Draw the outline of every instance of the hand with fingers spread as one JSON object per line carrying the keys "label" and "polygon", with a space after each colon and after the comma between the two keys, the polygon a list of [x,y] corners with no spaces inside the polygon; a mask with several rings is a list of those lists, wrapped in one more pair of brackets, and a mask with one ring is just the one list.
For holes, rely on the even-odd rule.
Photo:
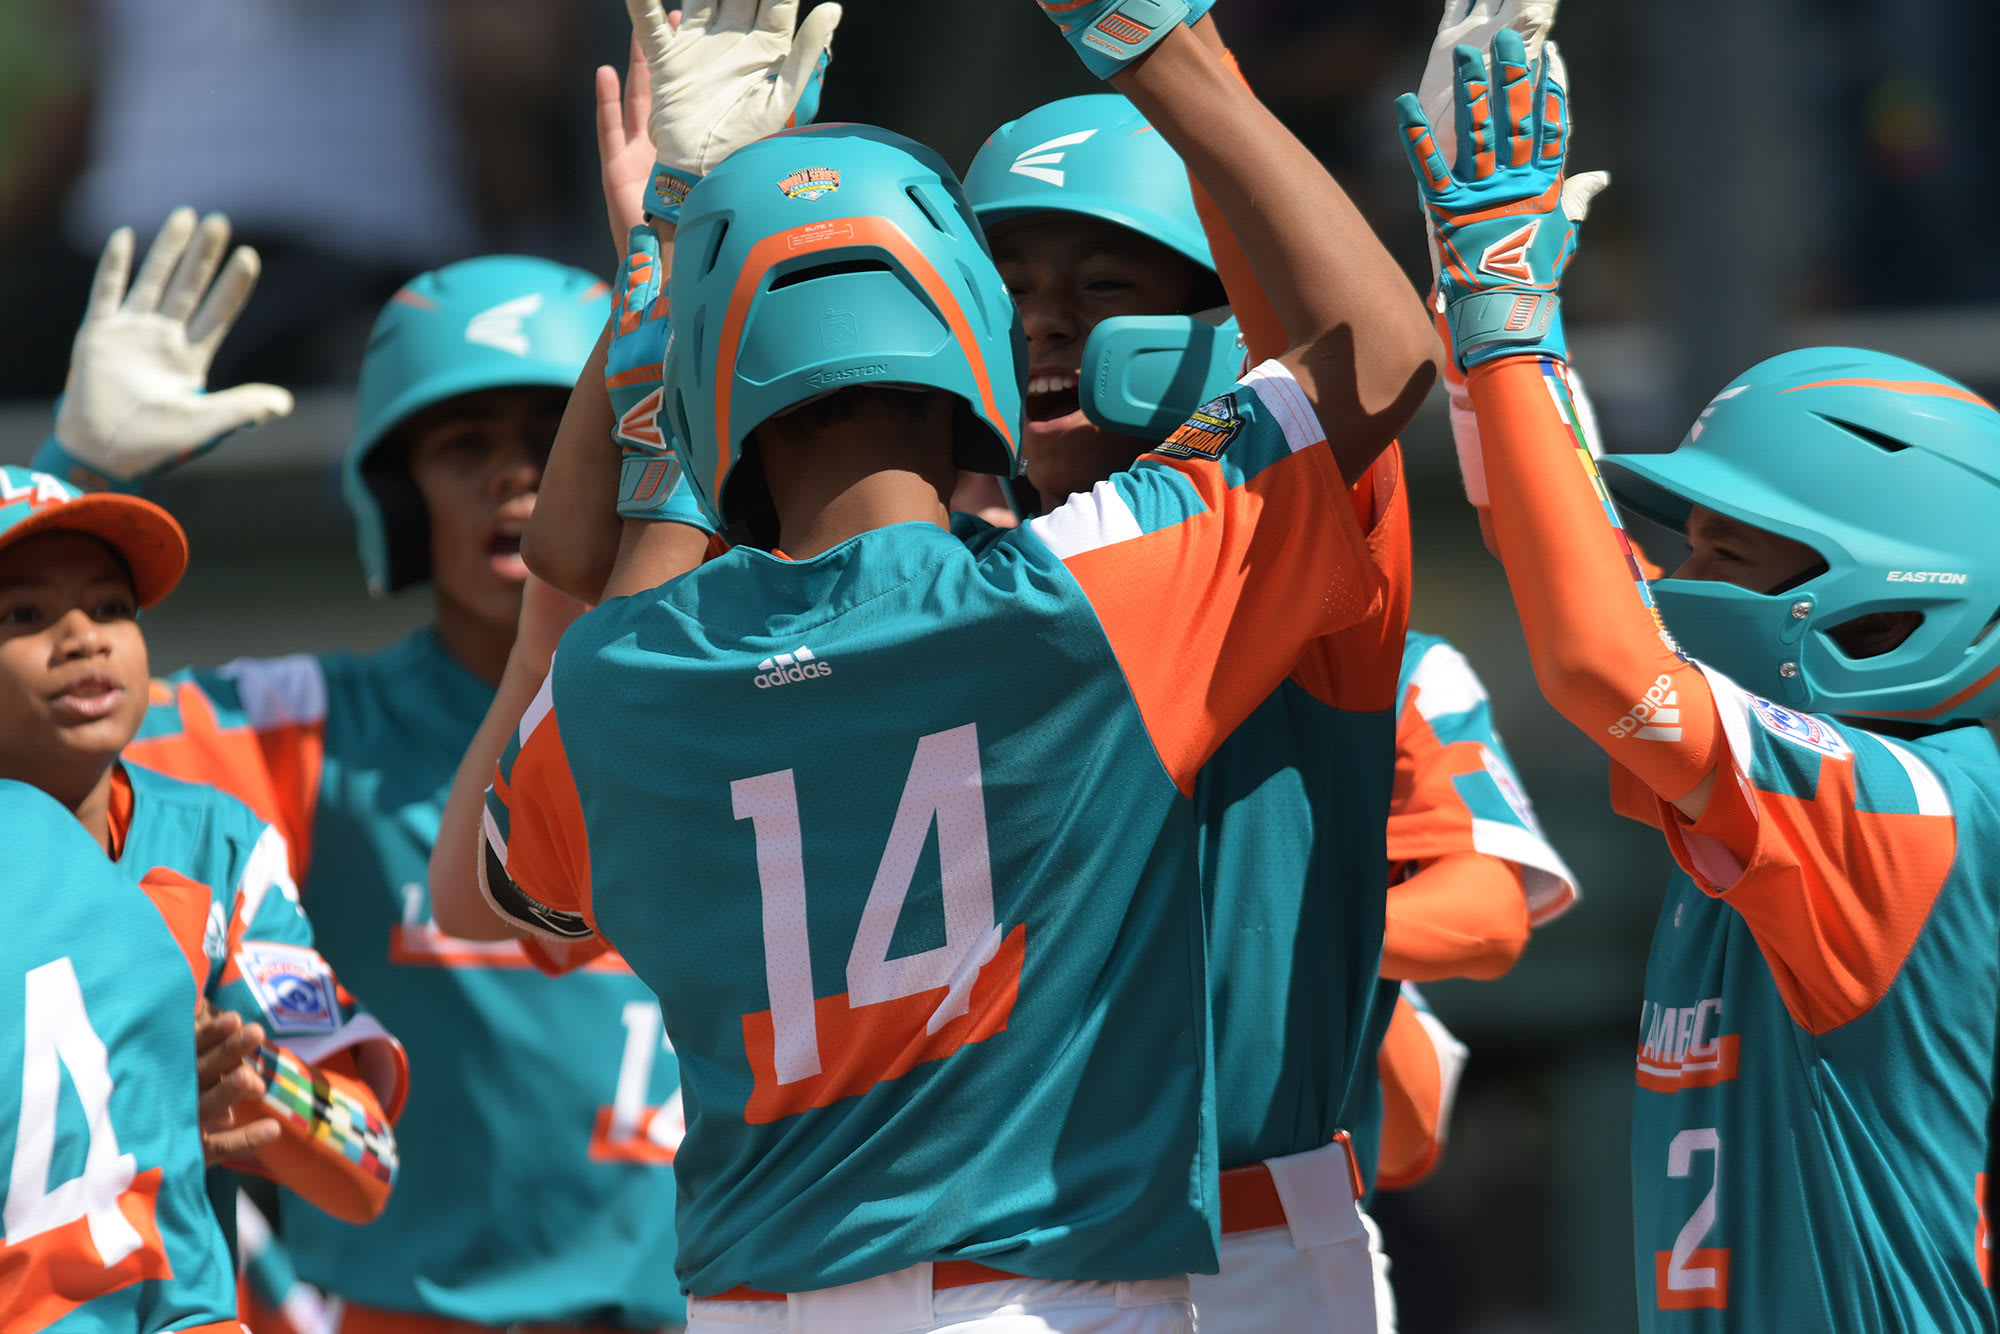
{"label": "hand with fingers spread", "polygon": [[[644,221],[646,193],[656,155],[649,137],[647,123],[651,107],[650,77],[645,57],[635,33],[632,39],[622,86],[618,72],[610,66],[600,66],[596,72],[596,133],[602,184],[614,245],[623,261],[630,231]],[[682,14],[677,9],[665,15],[669,25],[677,28]]]}
{"label": "hand with fingers spread", "polygon": [[1404,94],[1396,104],[1405,147],[1438,252],[1438,288],[1458,364],[1468,368],[1495,357],[1530,354],[1565,357],[1556,291],[1575,245],[1575,224],[1585,216],[1590,198],[1610,180],[1606,173],[1590,173],[1565,181],[1564,164],[1568,143],[1567,99],[1555,44],[1547,43],[1540,59],[1530,64],[1519,32],[1503,27],[1493,38],[1490,64],[1475,47],[1460,45],[1454,50],[1457,152],[1449,165],[1439,149],[1428,118],[1416,95]]}
{"label": "hand with fingers spread", "polygon": [[657,162],[646,197],[646,213],[667,223],[677,222],[680,203],[696,181],[742,145],[789,127],[809,123],[817,111],[820,89],[842,7],[836,3],[821,3],[799,20],[800,0],[692,0],[676,27],[658,0],[627,0],[628,11],[648,68],[651,102],[647,124]]}
{"label": "hand with fingers spread", "polygon": [[614,437],[622,450],[617,511],[622,518],[685,523],[713,535],[718,526],[686,480],[663,402],[663,365],[670,332],[660,238],[649,227],[633,228],[613,307],[613,336],[606,357],[605,382],[615,424]]}
{"label": "hand with fingers spread", "polygon": [[1521,35],[1526,61],[1531,67],[1541,56],[1544,43],[1556,20],[1560,0],[1447,0],[1417,92],[1440,152],[1448,162],[1456,159],[1457,129],[1454,115],[1455,49],[1463,44],[1485,52],[1501,28],[1511,28]]}
{"label": "hand with fingers spread", "polygon": [[206,1160],[210,1166],[249,1156],[280,1138],[281,1128],[275,1118],[250,1116],[266,1088],[251,1059],[266,1038],[261,1025],[246,1025],[240,1016],[203,999],[198,1004],[195,1027],[199,1089],[198,1113]]}
{"label": "hand with fingers spread", "polygon": [[215,212],[197,222],[193,209],[182,208],[169,215],[127,290],[134,240],[129,227],[113,232],[100,258],[88,307],[74,343],[71,366],[52,437],[37,455],[33,466],[89,489],[137,490],[148,480],[211,448],[232,432],[291,412],[294,401],[286,390],[269,384],[248,384],[209,394],[205,387],[212,358],[255,287],[260,265],[256,251],[241,245],[222,262],[231,235],[227,218]]}

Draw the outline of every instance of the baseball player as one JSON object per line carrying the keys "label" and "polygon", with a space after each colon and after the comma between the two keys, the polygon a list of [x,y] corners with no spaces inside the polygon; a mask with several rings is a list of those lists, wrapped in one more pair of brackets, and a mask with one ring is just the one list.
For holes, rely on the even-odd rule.
{"label": "baseball player", "polygon": [[[370,586],[381,594],[432,581],[435,623],[370,658],[337,653],[241,661],[163,681],[127,758],[233,792],[283,833],[326,955],[407,1045],[419,1073],[399,1127],[405,1169],[386,1211],[364,1230],[293,1195],[281,1196],[281,1233],[303,1277],[344,1301],[341,1334],[479,1329],[522,1322],[614,1329],[657,1328],[682,1317],[679,1295],[655,1279],[672,1261],[671,1164],[680,1125],[675,1060],[650,993],[614,958],[557,981],[540,976],[520,946],[457,941],[430,920],[425,865],[450,776],[481,718],[512,639],[525,575],[517,548],[565,395],[607,316],[605,286],[584,273],[540,260],[489,256],[416,277],[387,306],[370,337],[344,478]],[[81,331],[49,463],[131,487],[269,403],[202,392],[209,357],[226,327],[199,298],[226,249],[226,222],[169,219],[129,298],[94,304]],[[227,293],[243,260],[231,259],[214,286]],[[160,292],[186,282],[195,294],[166,302]]]}
{"label": "baseball player", "polygon": [[[1810,348],[1760,362],[1723,389],[1671,453],[1606,456],[1600,473],[1583,446],[1567,381],[1557,290],[1590,189],[1565,176],[1566,94],[1550,53],[1530,64],[1516,34],[1500,32],[1489,51],[1457,50],[1458,152],[1445,160],[1416,98],[1397,103],[1406,146],[1441,260],[1440,292],[1480,429],[1476,499],[1485,499],[1544,693],[1614,759],[1614,804],[1662,829],[1678,865],[1648,961],[1638,1040],[1633,1159],[1640,1325],[1643,1330],[1994,1329],[1980,1197],[2000,975],[1990,869],[2000,824],[1991,796],[2000,756],[1980,720],[1995,712],[2000,643],[1987,634],[2000,594],[2000,414],[1969,390],[1912,362],[1852,349]],[[1685,532],[1692,554],[1673,577],[1650,583],[1637,575],[1605,486],[1638,510]]]}
{"label": "baseball player", "polygon": [[0,968],[13,998],[0,1015],[0,1152],[11,1166],[0,1186],[0,1324],[10,1331],[71,1330],[108,1334],[239,1334],[228,1250],[203,1189],[202,1152],[195,1132],[198,1087],[188,1025],[208,967],[171,926],[180,904],[144,890],[109,862],[70,810],[32,785],[0,779],[0,823],[10,842],[4,877],[9,902],[34,908],[17,912],[0,942]]}
{"label": "baseball player", "polygon": [[[283,838],[233,798],[208,786],[181,783],[119,759],[149,708],[148,659],[136,613],[166,597],[186,569],[186,540],[170,516],[142,499],[113,493],[86,496],[49,475],[0,467],[0,686],[10,703],[0,714],[0,778],[33,784],[70,809],[105,853],[154,898],[201,977],[204,1000],[257,1028],[252,1071],[233,1075],[246,1102],[233,1119],[269,1121],[231,1164],[275,1178],[327,1210],[357,1223],[372,1220],[384,1207],[397,1165],[389,1121],[400,1108],[407,1077],[401,1047],[344,990],[318,951],[289,873]],[[233,1238],[235,1182],[218,1171],[209,1186],[225,1234]]]}
{"label": "baseball player", "polygon": [[[1100,4],[1064,16],[1085,56],[1144,45],[1144,59],[1098,64],[1213,183],[1301,345],[1256,369],[1129,472],[1018,530],[950,532],[946,505],[959,469],[1014,470],[1025,376],[1013,310],[957,184],[931,153],[866,127],[798,131],[741,147],[690,189],[679,216],[663,394],[693,477],[722,520],[768,533],[773,551],[745,543],[653,593],[605,605],[572,627],[495,778],[483,886],[499,914],[560,939],[602,933],[661,993],[697,1115],[678,1164],[690,1328],[1186,1329],[1185,1272],[1214,1264],[1213,1142],[1203,1087],[1208,1042],[1192,786],[1212,750],[1281,680],[1307,641],[1375,616],[1381,584],[1346,492],[1383,444],[1349,431],[1355,418],[1407,415],[1431,377],[1422,310],[1343,195],[1171,13]],[[1340,326],[1395,302],[1410,311],[1360,377]],[[1352,259],[1342,282],[1324,281],[1334,250]]]}

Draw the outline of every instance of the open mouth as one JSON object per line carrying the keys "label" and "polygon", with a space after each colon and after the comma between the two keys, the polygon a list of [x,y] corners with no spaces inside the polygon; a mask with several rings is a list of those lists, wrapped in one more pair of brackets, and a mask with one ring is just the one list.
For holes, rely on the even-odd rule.
{"label": "open mouth", "polygon": [[124,697],[124,688],[108,676],[97,674],[79,678],[51,696],[51,703],[58,716],[72,722],[90,722],[106,717],[117,709]]}
{"label": "open mouth", "polygon": [[525,579],[528,572],[521,554],[522,536],[525,524],[504,523],[489,538],[486,545],[489,567],[502,577],[515,580]]}
{"label": "open mouth", "polygon": [[1029,378],[1025,403],[1027,419],[1031,425],[1056,424],[1079,412],[1078,375],[1071,370],[1032,374]]}

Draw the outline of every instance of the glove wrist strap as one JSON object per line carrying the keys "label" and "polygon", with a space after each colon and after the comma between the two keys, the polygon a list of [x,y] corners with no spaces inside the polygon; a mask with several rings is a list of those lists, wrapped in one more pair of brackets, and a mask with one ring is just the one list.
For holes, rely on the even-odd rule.
{"label": "glove wrist strap", "polygon": [[135,495],[141,493],[143,478],[122,479],[111,476],[94,466],[81,460],[64,448],[56,436],[51,434],[35,453],[30,465],[32,470],[51,475],[87,493],[108,491]]}
{"label": "glove wrist strap", "polygon": [[648,184],[644,208],[648,216],[663,223],[677,227],[682,206],[689,192],[701,177],[697,174],[656,162]]}
{"label": "glove wrist strap", "polygon": [[683,523],[713,535],[716,527],[683,477],[681,461],[671,452],[652,452],[628,448],[623,451],[618,492],[617,511],[621,519]]}
{"label": "glove wrist strap", "polygon": [[1453,334],[1454,352],[1461,366],[1469,368],[1503,356],[1544,355],[1567,359],[1558,297],[1554,293],[1517,290],[1470,293],[1451,302],[1446,313]]}
{"label": "glove wrist strap", "polygon": [[1083,30],[1068,34],[1089,68],[1101,78],[1108,78],[1157,44],[1168,32],[1188,19],[1190,10],[1187,0],[1120,0],[1099,13]]}

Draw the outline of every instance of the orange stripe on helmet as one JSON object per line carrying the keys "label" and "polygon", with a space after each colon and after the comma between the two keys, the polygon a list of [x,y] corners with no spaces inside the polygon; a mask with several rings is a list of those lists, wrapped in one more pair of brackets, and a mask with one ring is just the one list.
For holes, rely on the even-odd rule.
{"label": "orange stripe on helmet", "polygon": [[1935,719],[1958,707],[2000,679],[2000,666],[1936,705],[1921,709],[1909,710],[1853,710],[1857,716],[1924,721]]}
{"label": "orange stripe on helmet", "polygon": [[711,498],[720,509],[723,484],[730,465],[730,414],[737,347],[752,303],[772,267],[810,247],[823,246],[830,252],[872,245],[895,257],[933,300],[968,360],[987,419],[998,428],[1011,452],[1018,452],[1018,443],[999,410],[986,364],[964,311],[934,267],[900,227],[887,218],[868,216],[819,221],[768,236],[753,245],[733,289],[720,338],[716,374],[716,427],[717,459]]}
{"label": "orange stripe on helmet", "polygon": [[1782,391],[1788,393],[1818,388],[1845,387],[1864,387],[1924,396],[1935,396],[1970,403],[1994,411],[1993,404],[1969,390],[1957,386],[1925,381],[1895,381],[1867,378],[1842,378],[1822,381],[1801,385]]}

